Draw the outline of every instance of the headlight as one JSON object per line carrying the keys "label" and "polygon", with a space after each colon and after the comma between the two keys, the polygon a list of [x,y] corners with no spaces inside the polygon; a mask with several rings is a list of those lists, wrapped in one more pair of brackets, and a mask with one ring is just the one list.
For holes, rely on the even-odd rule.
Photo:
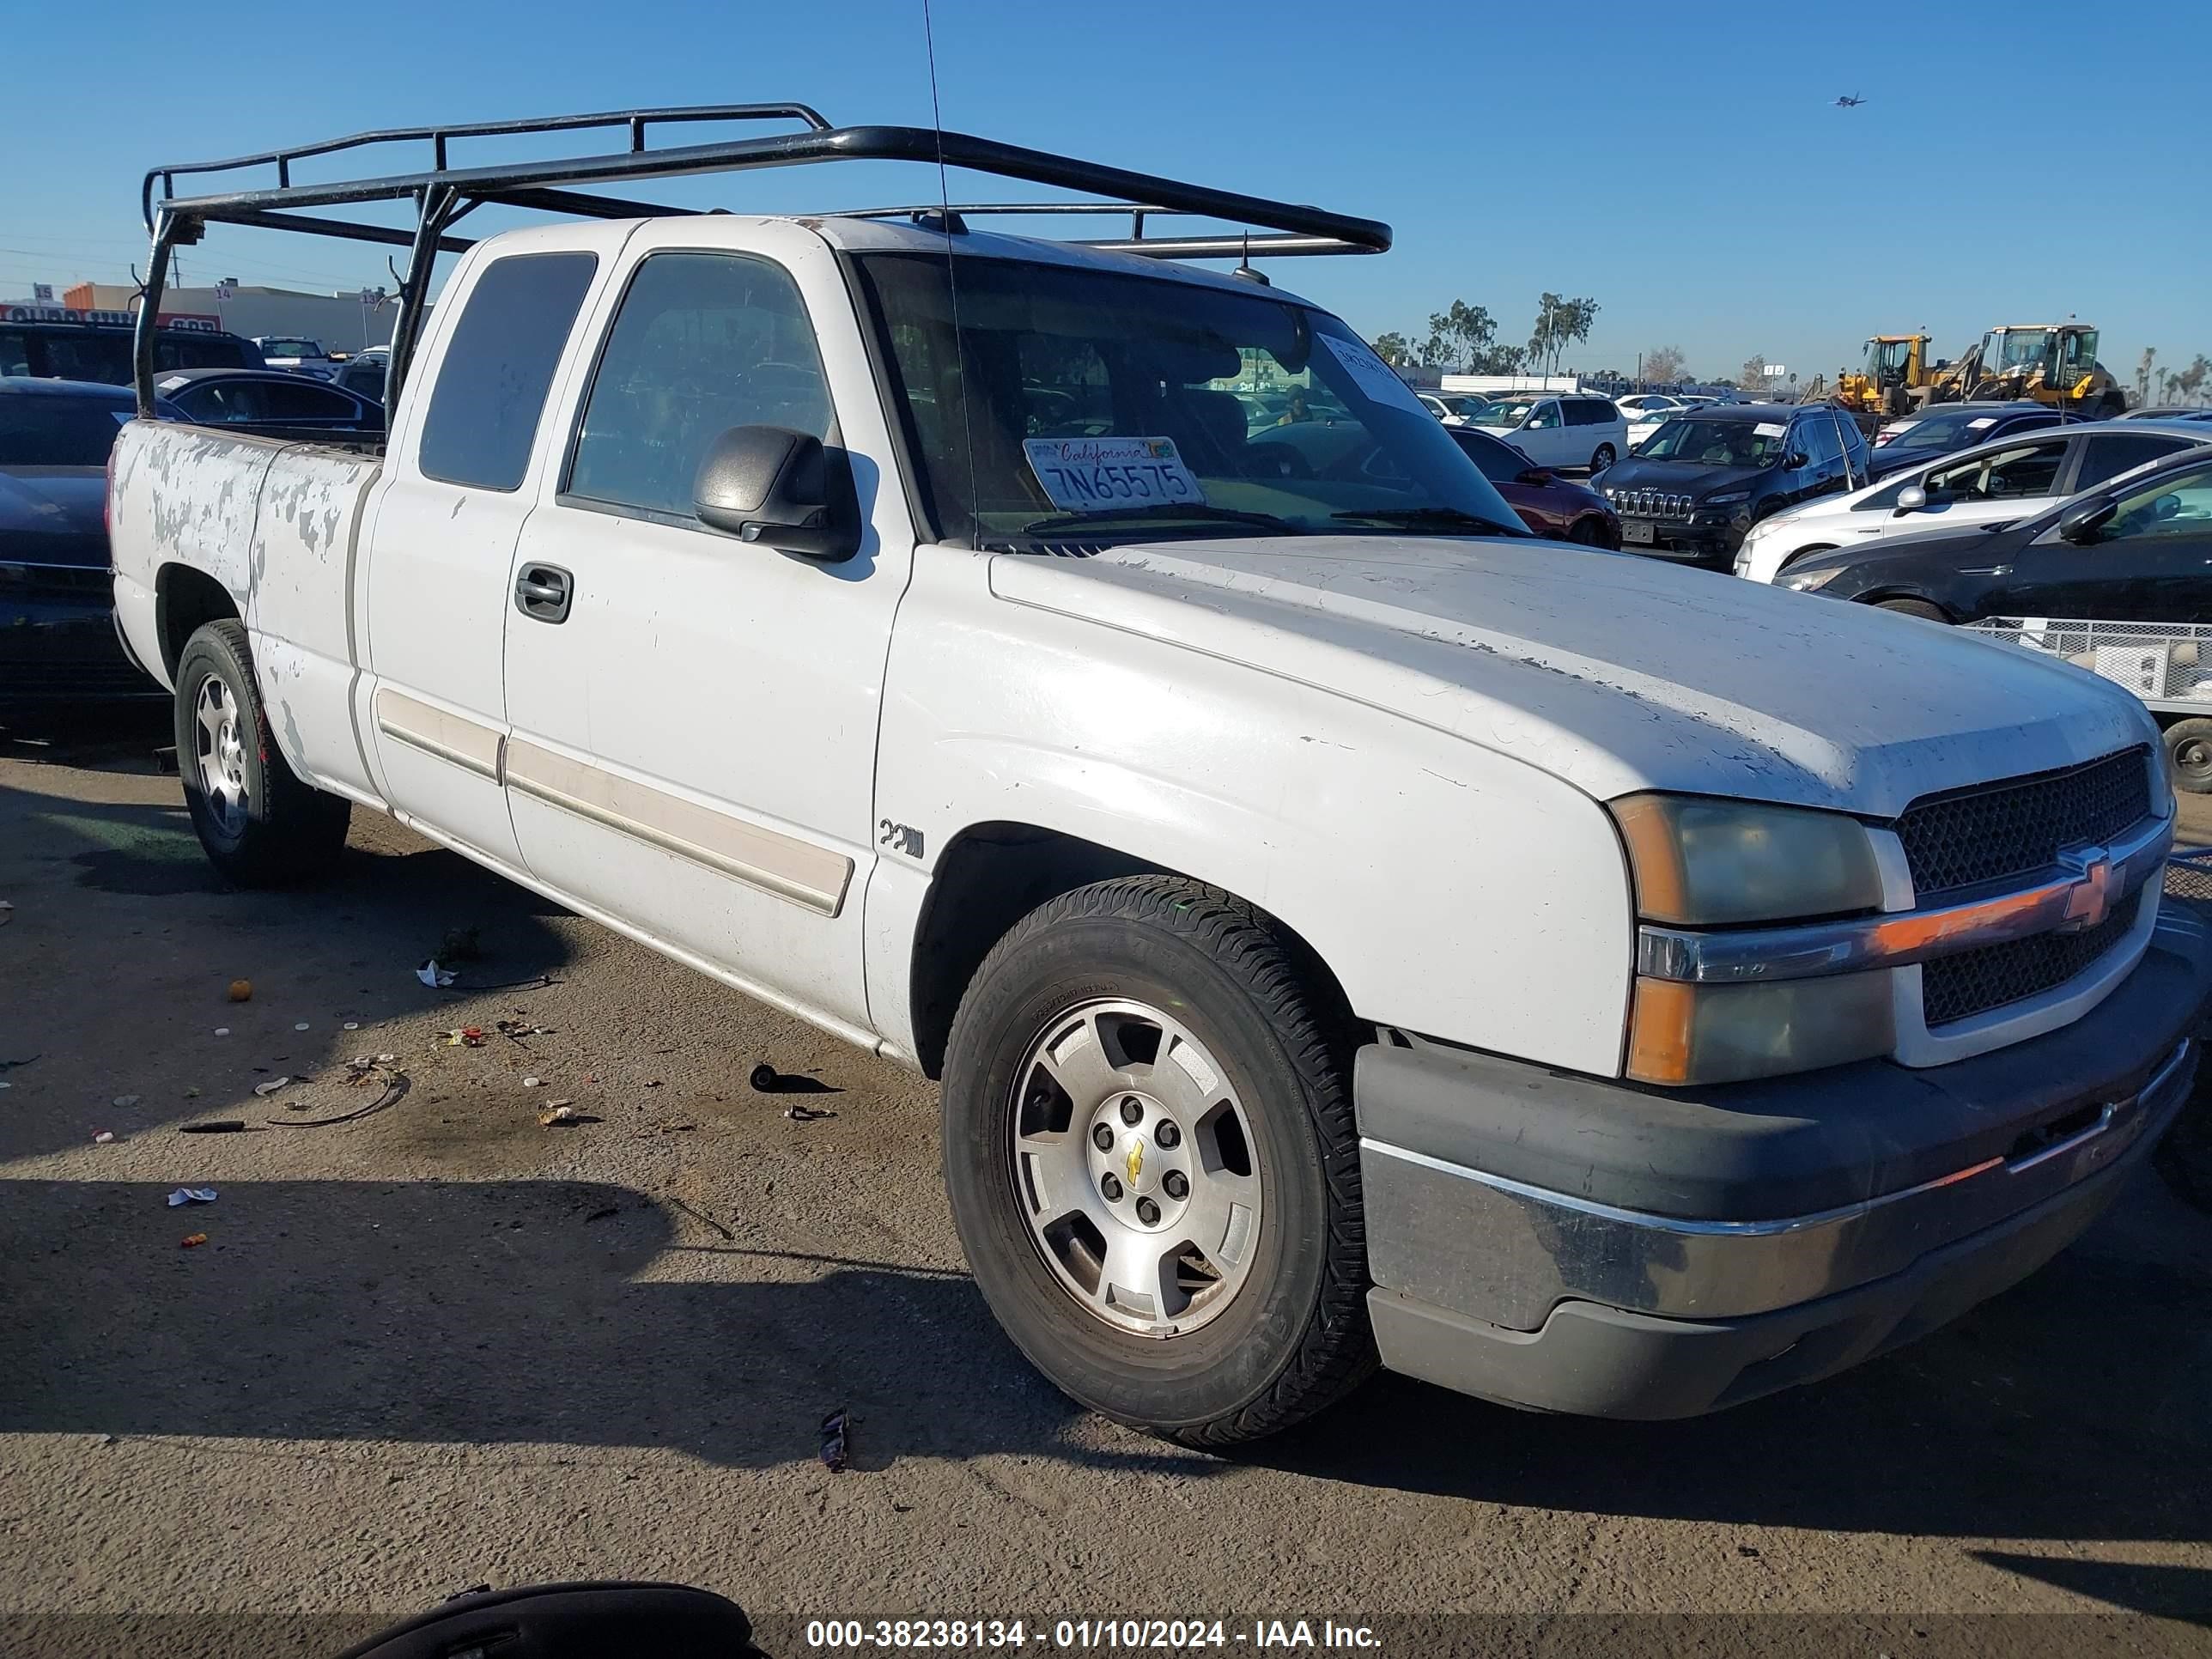
{"label": "headlight", "polygon": [[1843,566],[1828,566],[1810,568],[1786,568],[1777,576],[1777,584],[1801,592],[1816,591],[1842,574]]}
{"label": "headlight", "polygon": [[1636,980],[1626,1072],[1636,1080],[1666,1085],[1711,1085],[1801,1072],[1884,1055],[1895,1046],[1890,970],[1761,983],[1713,985],[1645,978]]}
{"label": "headlight", "polygon": [[1610,805],[1629,853],[1640,915],[1644,920],[1694,927],[1806,919],[1881,908],[1882,895],[1872,845],[1864,826],[1841,813],[1691,797],[1639,793]]}
{"label": "headlight", "polygon": [[1705,496],[1698,504],[1702,507],[1713,507],[1736,505],[1747,501],[1750,494],[1749,489],[1721,492]]}
{"label": "headlight", "polygon": [[[1610,804],[1629,855],[1641,921],[1695,928],[1801,920],[1881,908],[1881,882],[1870,837],[1859,822],[1839,813],[1690,797],[1642,793]],[[1894,1044],[1889,972],[1879,970],[1764,983],[1701,983],[1639,975],[1635,983],[1626,1070],[1637,1080],[1663,1085],[1714,1084],[1813,1069],[1888,1053]]]}

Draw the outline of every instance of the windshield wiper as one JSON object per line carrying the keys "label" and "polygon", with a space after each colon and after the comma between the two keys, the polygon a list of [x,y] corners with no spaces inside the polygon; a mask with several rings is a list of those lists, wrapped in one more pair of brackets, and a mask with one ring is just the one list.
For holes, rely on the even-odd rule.
{"label": "windshield wiper", "polygon": [[1024,525],[1018,533],[1027,535],[1049,534],[1133,520],[1143,523],[1182,520],[1243,525],[1284,534],[1304,534],[1303,526],[1273,514],[1199,503],[1164,503],[1149,507],[1101,509],[1087,513],[1073,513],[1041,519]]}
{"label": "windshield wiper", "polygon": [[1486,534],[1523,536],[1529,534],[1524,525],[1508,526],[1455,507],[1433,506],[1413,507],[1387,507],[1337,512],[1331,514],[1333,520],[1342,521],[1368,520],[1399,527],[1450,526]]}

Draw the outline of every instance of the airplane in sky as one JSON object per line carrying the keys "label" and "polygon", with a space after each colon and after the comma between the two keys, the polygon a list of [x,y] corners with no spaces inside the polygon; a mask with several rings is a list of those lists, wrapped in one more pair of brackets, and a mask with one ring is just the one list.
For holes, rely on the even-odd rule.
{"label": "airplane in sky", "polygon": [[1835,101],[1835,106],[1845,108],[1857,107],[1866,101],[1863,96],[1856,94],[1838,96]]}

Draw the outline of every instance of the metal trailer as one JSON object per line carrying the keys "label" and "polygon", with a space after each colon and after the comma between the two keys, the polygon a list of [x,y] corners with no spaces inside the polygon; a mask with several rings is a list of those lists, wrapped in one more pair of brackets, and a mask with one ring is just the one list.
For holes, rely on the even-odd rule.
{"label": "metal trailer", "polygon": [[1990,639],[2054,656],[2119,684],[2142,700],[2161,725],[2171,775],[2178,789],[2197,793],[2212,793],[2212,624],[2010,617],[1989,618],[1969,625],[1969,630]]}

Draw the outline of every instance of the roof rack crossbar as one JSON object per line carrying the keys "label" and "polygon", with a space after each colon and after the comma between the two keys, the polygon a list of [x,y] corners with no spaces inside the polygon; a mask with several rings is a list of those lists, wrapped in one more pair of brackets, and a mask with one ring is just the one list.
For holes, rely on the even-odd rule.
{"label": "roof rack crossbar", "polygon": [[775,119],[796,120],[816,131],[830,131],[829,120],[810,106],[798,102],[659,107],[500,121],[373,130],[334,139],[216,161],[167,165],[149,171],[142,186],[142,214],[149,234],[153,228],[154,184],[160,179],[164,198],[173,197],[177,176],[215,173],[273,165],[279,170],[279,188],[290,188],[289,168],[295,161],[376,145],[428,142],[433,148],[434,173],[448,170],[450,140],[621,127],[627,130],[631,153],[646,152],[645,131],[648,125]]}

